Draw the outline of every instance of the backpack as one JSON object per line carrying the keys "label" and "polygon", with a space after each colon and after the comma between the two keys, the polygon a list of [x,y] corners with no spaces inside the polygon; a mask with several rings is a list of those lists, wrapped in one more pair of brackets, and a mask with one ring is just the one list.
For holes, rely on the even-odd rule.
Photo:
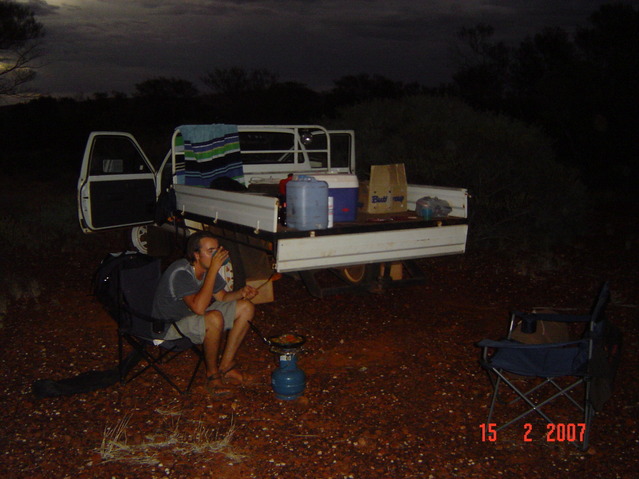
{"label": "backpack", "polygon": [[118,282],[119,272],[124,269],[134,268],[146,265],[154,261],[153,257],[136,252],[128,251],[117,253],[111,253],[106,256],[100,264],[95,273],[93,283],[93,293],[101,304],[111,313],[117,312],[118,304]]}

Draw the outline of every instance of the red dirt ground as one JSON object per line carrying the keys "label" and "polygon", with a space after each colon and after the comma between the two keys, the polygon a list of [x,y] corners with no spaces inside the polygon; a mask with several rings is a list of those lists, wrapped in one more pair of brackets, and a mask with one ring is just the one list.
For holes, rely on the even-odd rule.
{"label": "red dirt ground", "polygon": [[[594,233],[546,261],[475,252],[420,262],[428,277],[425,284],[390,290],[382,294],[344,295],[322,300],[310,297],[299,282],[286,277],[275,283],[276,302],[258,306],[257,323],[269,335],[295,330],[309,338],[299,363],[309,379],[303,398],[293,402],[275,399],[269,377],[276,365],[275,357],[251,331],[239,353],[239,362],[258,379],[254,385],[238,390],[232,399],[214,400],[204,391],[203,372],[191,393],[181,396],[151,372],[129,383],[74,396],[39,399],[30,392],[34,379],[62,379],[90,370],[108,369],[116,365],[117,337],[113,322],[89,293],[93,269],[114,244],[112,237],[88,237],[85,247],[70,255],[53,254],[38,270],[43,293],[36,302],[24,300],[11,304],[1,330],[4,338],[0,359],[1,396],[0,475],[10,478],[170,477],[175,478],[376,478],[594,477],[619,478],[637,477],[639,390],[637,381],[639,241],[636,233],[613,224],[592,226]],[[584,454],[567,442],[547,442],[544,423],[532,418],[533,442],[525,442],[523,424],[501,431],[496,442],[482,442],[480,425],[485,418],[490,390],[488,380],[478,365],[479,351],[473,344],[485,337],[499,338],[505,333],[509,310],[547,307],[586,311],[602,280],[610,279],[613,297],[607,314],[624,332],[624,356],[613,396],[594,420],[590,449]],[[194,359],[187,354],[169,367],[183,378]]]}

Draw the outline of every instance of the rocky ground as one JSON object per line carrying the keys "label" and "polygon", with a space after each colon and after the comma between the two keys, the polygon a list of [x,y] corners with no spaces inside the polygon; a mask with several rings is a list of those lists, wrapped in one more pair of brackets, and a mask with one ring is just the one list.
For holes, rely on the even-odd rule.
{"label": "rocky ground", "polygon": [[[308,337],[298,363],[309,379],[303,397],[293,402],[275,399],[269,376],[276,366],[275,357],[252,331],[238,354],[242,367],[257,378],[254,385],[238,389],[231,399],[214,400],[204,391],[202,374],[190,394],[180,396],[151,372],[129,383],[78,395],[39,399],[32,394],[32,383],[39,379],[64,379],[86,371],[113,368],[117,360],[117,337],[113,322],[90,294],[91,277],[96,265],[115,242],[114,238],[92,237],[83,248],[67,254],[54,253],[36,265],[40,295],[12,302],[2,323],[3,346],[0,352],[0,475],[10,478],[155,477],[190,478],[395,478],[576,477],[635,478],[638,449],[639,385],[637,381],[639,243],[637,234],[622,223],[593,225],[592,233],[571,247],[544,258],[470,252],[465,255],[421,261],[428,278],[424,284],[389,290],[382,294],[344,295],[322,300],[310,297],[300,282],[286,276],[275,283],[276,302],[259,306],[256,322],[268,335],[294,331]],[[544,423],[532,418],[532,442],[525,442],[523,423],[502,431],[495,442],[483,441],[480,426],[486,417],[490,386],[478,363],[479,351],[474,344],[484,337],[498,338],[505,333],[509,310],[545,307],[571,311],[587,310],[601,281],[610,279],[613,297],[607,314],[624,332],[624,356],[613,396],[595,417],[589,450],[583,453],[568,442],[546,441]],[[184,355],[168,368],[183,379],[194,358]]]}

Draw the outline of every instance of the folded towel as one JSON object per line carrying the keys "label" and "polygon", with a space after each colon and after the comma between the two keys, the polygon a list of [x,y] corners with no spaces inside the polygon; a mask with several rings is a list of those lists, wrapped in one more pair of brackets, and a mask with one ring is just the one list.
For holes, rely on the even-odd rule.
{"label": "folded towel", "polygon": [[184,146],[185,184],[190,185],[208,187],[212,181],[223,177],[230,178],[241,183],[244,182],[242,165],[240,157],[240,149],[237,125],[215,124],[210,125],[185,125],[178,127],[183,139]]}

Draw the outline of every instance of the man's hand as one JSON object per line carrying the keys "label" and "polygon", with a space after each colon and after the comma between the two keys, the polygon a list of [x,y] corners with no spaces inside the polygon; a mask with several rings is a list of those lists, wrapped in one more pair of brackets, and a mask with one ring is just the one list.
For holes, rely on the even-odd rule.
{"label": "man's hand", "polygon": [[217,272],[228,259],[229,257],[229,251],[225,249],[221,246],[219,246],[212,257],[211,262],[210,269]]}
{"label": "man's hand", "polygon": [[259,293],[259,291],[255,288],[249,285],[245,285],[241,290],[242,294],[242,299],[245,299],[250,300],[256,297]]}

